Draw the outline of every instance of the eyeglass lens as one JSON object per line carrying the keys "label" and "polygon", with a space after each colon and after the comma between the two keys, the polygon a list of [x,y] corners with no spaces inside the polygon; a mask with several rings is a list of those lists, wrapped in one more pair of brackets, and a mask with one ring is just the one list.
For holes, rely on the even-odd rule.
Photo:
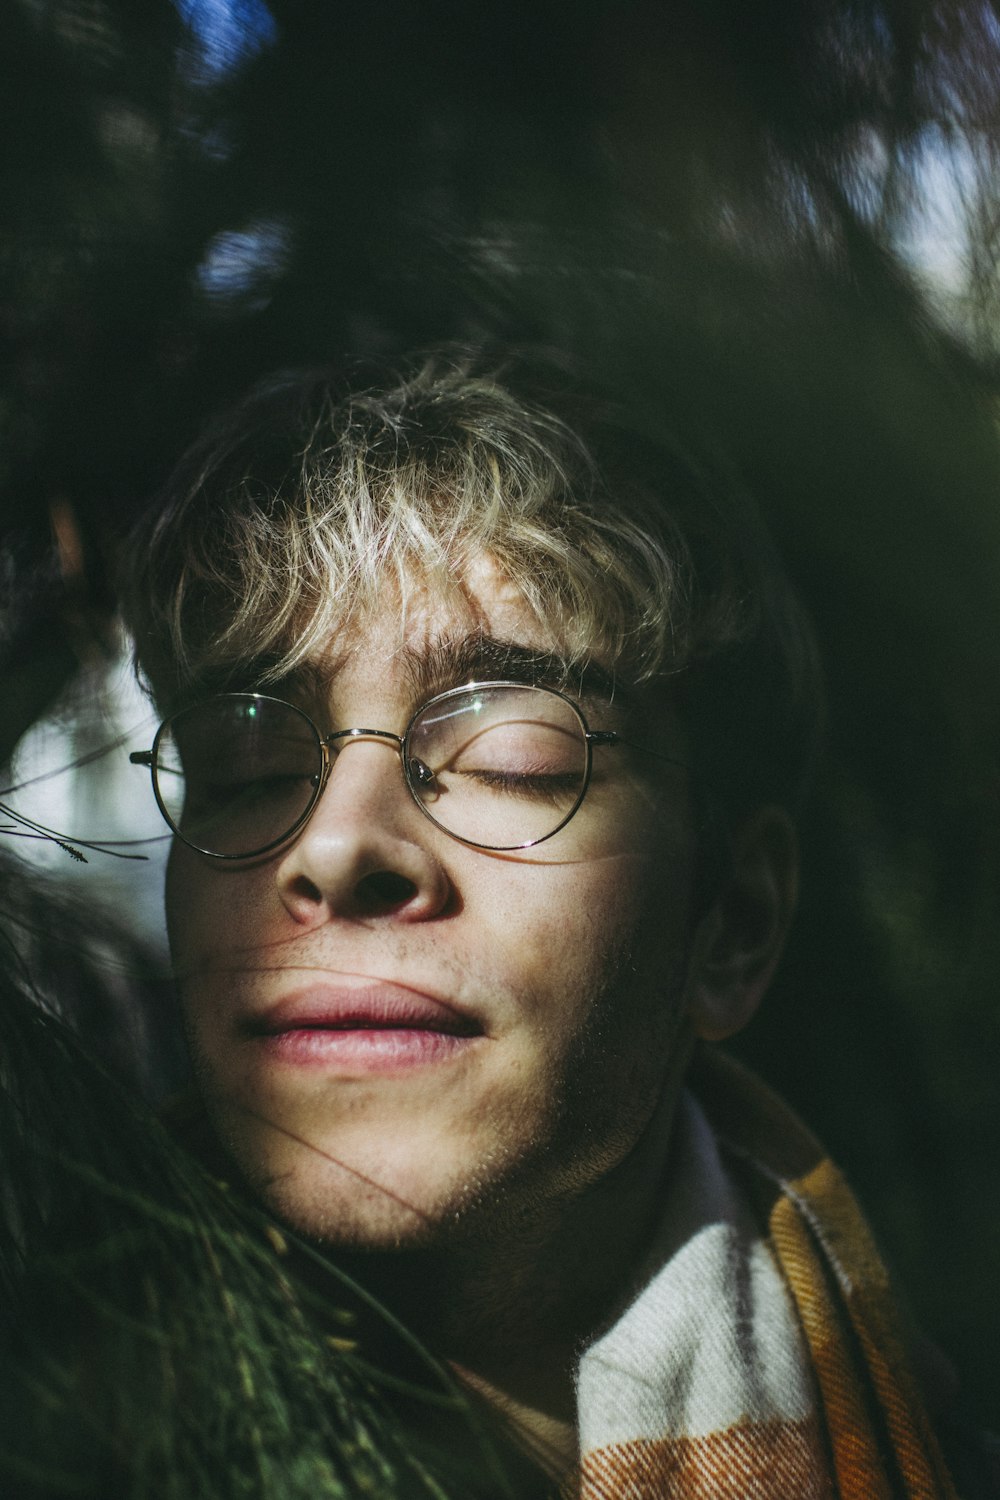
{"label": "eyeglass lens", "polygon": [[291,705],[269,698],[237,695],[209,700],[177,715],[162,728],[156,747],[156,794],[166,818],[187,842],[206,852],[233,858],[260,852],[282,842],[308,813],[323,771],[323,755],[317,732],[309,719]]}
{"label": "eyeglass lens", "polygon": [[[433,820],[459,838],[494,849],[517,848],[550,836],[574,811],[586,784],[588,754],[582,725],[570,702],[543,689],[505,685],[487,685],[450,694],[430,703],[412,724],[405,751],[411,764],[411,785]],[[413,777],[414,759],[433,771],[433,780]]]}
{"label": "eyeglass lens", "polygon": [[[433,821],[462,840],[494,849],[520,848],[551,836],[575,810],[586,786],[588,753],[583,726],[573,706],[559,695],[537,688],[497,684],[453,691],[431,701],[412,721],[403,750],[406,776],[413,794]],[[263,696],[235,695],[211,700],[180,713],[163,727],[156,745],[155,786],[164,816],[188,843],[208,853],[243,858],[277,846],[293,833],[309,812],[322,778],[323,754],[319,735],[309,718],[292,705]],[[334,755],[344,753],[345,741],[331,746]]]}

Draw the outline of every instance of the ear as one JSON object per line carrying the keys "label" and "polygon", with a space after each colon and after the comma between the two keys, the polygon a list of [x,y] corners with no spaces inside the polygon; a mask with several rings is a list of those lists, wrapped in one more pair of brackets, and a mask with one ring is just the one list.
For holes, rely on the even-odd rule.
{"label": "ear", "polygon": [[787,936],[798,894],[798,844],[792,819],[782,807],[766,806],[753,813],[733,835],[731,864],[716,900],[694,930],[685,994],[694,1033],[707,1040],[721,1040],[739,1031],[751,1019],[773,976]]}

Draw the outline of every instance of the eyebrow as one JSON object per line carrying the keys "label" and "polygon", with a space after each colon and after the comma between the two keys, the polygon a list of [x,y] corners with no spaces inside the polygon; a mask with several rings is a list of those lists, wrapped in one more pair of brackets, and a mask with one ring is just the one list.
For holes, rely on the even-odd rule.
{"label": "eyebrow", "polygon": [[595,662],[574,663],[560,654],[475,632],[466,636],[441,640],[423,652],[406,647],[406,657],[414,692],[419,695],[436,692],[471,681],[508,680],[527,684],[555,687],[582,697],[597,697],[611,702],[617,694],[614,674]]}

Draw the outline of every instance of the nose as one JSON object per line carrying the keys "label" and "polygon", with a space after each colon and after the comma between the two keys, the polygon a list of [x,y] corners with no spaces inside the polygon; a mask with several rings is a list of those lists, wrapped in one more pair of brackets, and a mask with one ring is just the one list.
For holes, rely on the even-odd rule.
{"label": "nose", "polygon": [[398,745],[388,738],[364,737],[346,739],[337,750],[324,792],[302,833],[280,858],[276,874],[281,901],[298,923],[316,926],[333,917],[361,919],[390,916],[407,921],[427,920],[445,909],[451,897],[451,884],[433,849],[434,831],[412,801],[401,774]]}

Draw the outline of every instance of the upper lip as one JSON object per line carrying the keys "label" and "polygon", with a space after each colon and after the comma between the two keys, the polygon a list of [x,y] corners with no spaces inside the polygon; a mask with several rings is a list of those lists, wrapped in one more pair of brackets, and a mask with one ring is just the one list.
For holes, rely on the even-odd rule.
{"label": "upper lip", "polygon": [[459,1035],[480,1035],[483,1029],[471,1016],[428,994],[382,980],[366,980],[352,983],[329,981],[307,987],[284,996],[261,1013],[248,1019],[249,1030],[257,1034],[278,1034],[293,1030],[316,1029],[420,1029]]}

